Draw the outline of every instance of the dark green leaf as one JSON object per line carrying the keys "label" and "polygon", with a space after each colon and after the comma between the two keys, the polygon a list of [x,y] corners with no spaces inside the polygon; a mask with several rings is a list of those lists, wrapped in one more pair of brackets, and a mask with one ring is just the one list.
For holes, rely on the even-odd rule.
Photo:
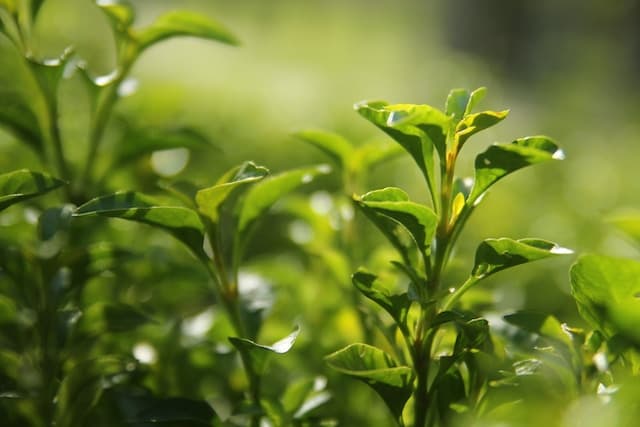
{"label": "dark green leaf", "polygon": [[19,102],[12,93],[2,92],[0,95],[4,102],[0,103],[0,126],[4,127],[22,142],[26,144],[38,154],[43,156],[43,137],[40,131],[40,126],[36,117],[30,109]]}
{"label": "dark green leaf", "polygon": [[475,158],[475,182],[467,203],[474,203],[486,190],[503,177],[521,168],[553,159],[564,159],[564,154],[555,143],[545,136],[535,136],[518,139],[509,144],[493,145]]}
{"label": "dark green leaf", "polygon": [[298,326],[292,333],[270,346],[258,344],[248,339],[235,337],[230,337],[229,340],[232,344],[239,352],[246,366],[249,366],[256,375],[261,376],[266,372],[271,358],[274,354],[283,354],[288,352],[293,346],[300,331]]}
{"label": "dark green leaf", "polygon": [[196,212],[188,208],[173,206],[164,206],[152,197],[137,192],[119,192],[114,194],[97,198],[90,201],[76,209],[74,216],[78,217],[87,216],[103,216],[119,218],[144,223],[168,232],[188,246],[198,257],[202,258],[206,257],[203,250],[204,237],[202,224]]}
{"label": "dark green leaf", "polygon": [[214,186],[198,191],[195,196],[195,200],[201,213],[207,217],[215,224],[219,221],[221,206],[233,192],[237,189],[258,181],[267,176],[269,172],[265,167],[258,166],[251,162],[246,162],[239,166],[232,169],[225,174],[221,178]]}
{"label": "dark green leaf", "polygon": [[479,278],[483,278],[507,268],[537,260],[558,255],[569,254],[573,252],[552,242],[539,239],[525,239],[515,240],[507,238],[501,238],[499,239],[487,239],[480,244],[476,252],[475,260],[475,264],[472,271],[473,276]]}
{"label": "dark green leaf", "polygon": [[131,161],[155,151],[177,148],[186,148],[195,150],[205,148],[212,148],[212,146],[204,135],[193,129],[184,127],[172,129],[136,128],[129,127],[126,132],[118,143],[114,155],[114,167],[120,167]]}
{"label": "dark green leaf", "polygon": [[220,23],[204,15],[187,11],[174,10],[161,15],[152,25],[138,32],[136,37],[142,50],[160,41],[170,38],[181,36],[186,36],[195,37],[213,40],[232,45],[237,45],[238,41],[235,36]]}
{"label": "dark green leaf", "polygon": [[87,309],[80,320],[80,328],[85,332],[97,336],[105,332],[114,333],[127,332],[152,321],[148,316],[132,306],[124,304],[104,303],[95,303]]}
{"label": "dark green leaf", "polygon": [[46,209],[40,216],[38,220],[38,237],[42,240],[46,241],[51,239],[59,232],[68,230],[73,212],[75,207],[70,204],[69,204],[58,207]]}
{"label": "dark green leaf", "polygon": [[486,111],[478,113],[470,114],[463,118],[456,127],[456,135],[459,141],[458,149],[459,151],[469,137],[479,132],[495,125],[508,116],[509,110],[505,110],[500,112],[492,111]]}
{"label": "dark green leaf", "polygon": [[400,366],[385,352],[375,347],[365,344],[352,344],[330,355],[325,358],[330,367],[342,373],[365,382],[375,390],[385,402],[396,419],[400,417],[403,409],[412,392],[412,369],[406,366]]}
{"label": "dark green leaf", "polygon": [[76,427],[84,424],[86,417],[98,402],[105,388],[109,385],[105,378],[126,372],[126,364],[123,360],[111,357],[105,357],[98,359],[90,360],[77,365],[64,377],[56,397],[57,404],[55,425],[59,427]]}
{"label": "dark green leaf", "polygon": [[179,425],[183,427],[199,426],[206,427],[210,426],[215,416],[213,409],[204,401],[176,397],[170,398],[145,397],[131,396],[128,400],[127,404],[136,407],[130,409],[131,414],[127,421],[130,423],[135,423],[155,425],[161,426],[165,425],[172,426]]}
{"label": "dark green leaf", "polygon": [[434,235],[438,220],[437,215],[429,208],[423,205],[409,201],[407,195],[401,189],[395,188],[386,188],[379,190],[375,190],[364,195],[355,201],[364,209],[370,209],[377,214],[386,216],[402,225],[411,235],[421,252],[427,254]]}
{"label": "dark green leaf", "polygon": [[571,336],[554,316],[547,314],[531,311],[521,311],[504,316],[505,321],[529,332],[538,334],[542,336],[565,344],[571,349],[573,342]]}
{"label": "dark green leaf", "polygon": [[44,194],[63,185],[63,181],[43,173],[23,169],[0,175],[0,212],[13,204]]}
{"label": "dark green leaf", "polygon": [[406,293],[398,295],[391,295],[387,289],[380,283],[377,276],[363,270],[360,270],[353,275],[352,279],[355,286],[360,292],[368,298],[376,303],[389,313],[398,325],[406,325],[407,314],[411,303]]}
{"label": "dark green leaf", "polygon": [[592,327],[601,331],[609,338],[618,333],[640,346],[640,330],[638,326],[640,322],[640,263],[633,260],[595,255],[584,255],[571,267],[571,284],[572,294],[577,303],[580,314]]}
{"label": "dark green leaf", "polygon": [[336,134],[318,130],[305,130],[296,133],[294,136],[318,148],[330,157],[337,164],[342,167],[346,165],[349,159],[353,155],[354,147],[350,142],[341,136]]}

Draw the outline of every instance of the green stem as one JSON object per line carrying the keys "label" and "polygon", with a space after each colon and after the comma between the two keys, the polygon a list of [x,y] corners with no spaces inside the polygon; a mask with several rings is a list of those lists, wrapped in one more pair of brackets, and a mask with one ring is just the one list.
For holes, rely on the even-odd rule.
{"label": "green stem", "polygon": [[467,280],[448,297],[442,306],[441,310],[444,311],[451,309],[455,303],[459,300],[466,291],[482,279],[483,277],[470,276]]}

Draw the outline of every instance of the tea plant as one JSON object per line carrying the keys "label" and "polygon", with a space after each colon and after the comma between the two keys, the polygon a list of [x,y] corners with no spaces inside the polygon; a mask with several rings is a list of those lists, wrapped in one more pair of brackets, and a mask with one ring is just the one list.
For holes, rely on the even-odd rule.
{"label": "tea plant", "polygon": [[[543,136],[519,138],[508,144],[494,144],[476,157],[474,179],[456,178],[455,169],[459,153],[473,135],[502,121],[509,111],[472,112],[485,93],[484,88],[475,91],[455,90],[450,92],[444,112],[428,105],[390,104],[382,102],[367,102],[356,105],[356,110],[365,118],[389,135],[410,154],[425,179],[431,206],[410,201],[406,191],[392,187],[371,191],[354,198],[356,205],[380,230],[399,254],[400,259],[391,262],[406,278],[408,285],[404,292],[396,293],[377,275],[362,269],[353,274],[353,283],[360,292],[387,312],[393,321],[392,329],[384,333],[395,357],[380,348],[365,344],[353,344],[327,357],[330,367],[367,383],[381,396],[399,425],[447,425],[456,411],[473,410],[482,406],[492,372],[486,369],[488,361],[499,360],[499,350],[495,348],[486,319],[456,309],[458,301],[468,290],[495,273],[516,265],[571,252],[548,241],[529,238],[517,240],[505,238],[484,240],[478,247],[471,273],[466,281],[456,286],[446,284],[446,267],[464,225],[490,188],[502,178],[523,167],[563,157],[562,152],[552,140]],[[409,411],[404,409],[409,399],[414,403]]]}

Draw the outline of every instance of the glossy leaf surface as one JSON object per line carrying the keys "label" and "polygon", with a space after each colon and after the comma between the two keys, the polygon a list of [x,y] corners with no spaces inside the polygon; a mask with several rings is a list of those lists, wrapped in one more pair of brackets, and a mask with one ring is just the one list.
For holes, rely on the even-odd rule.
{"label": "glossy leaf surface", "polygon": [[469,137],[479,132],[495,125],[506,118],[509,112],[508,110],[499,112],[495,111],[486,111],[478,113],[470,114],[463,118],[456,127],[456,135],[459,140],[459,150]]}
{"label": "glossy leaf surface", "polygon": [[232,33],[220,23],[202,14],[186,11],[175,10],[161,15],[153,24],[136,34],[142,50],[160,41],[170,38],[181,36],[195,37],[213,40],[232,45],[238,44],[238,41]]}
{"label": "glossy leaf surface", "polygon": [[473,203],[489,188],[503,177],[521,168],[531,165],[555,159],[562,159],[564,155],[557,145],[547,137],[541,136],[536,136],[518,139],[508,144],[499,144],[493,145],[475,158],[475,182],[467,202]]}
{"label": "glossy leaf surface", "polygon": [[0,212],[13,204],[41,195],[60,187],[65,183],[63,181],[43,173],[23,169],[0,175]]}
{"label": "glossy leaf surface", "polygon": [[412,392],[412,369],[406,366],[400,366],[385,352],[375,347],[365,344],[352,344],[324,358],[328,364],[337,371],[365,382],[377,392],[387,405],[396,419],[399,418],[406,403]]}
{"label": "glossy leaf surface", "polygon": [[373,301],[389,313],[396,322],[401,325],[405,324],[409,308],[411,302],[406,293],[403,294],[393,295],[380,283],[377,276],[363,270],[360,270],[353,275],[352,279],[353,283],[358,290],[369,299]]}
{"label": "glossy leaf surface", "polygon": [[552,242],[539,239],[525,239],[515,240],[507,238],[501,238],[499,239],[487,239],[480,244],[476,252],[475,260],[475,264],[472,271],[472,275],[478,278],[483,278],[507,268],[545,258],[566,254],[571,254],[572,251],[561,247]]}
{"label": "glossy leaf surface", "polygon": [[585,255],[580,258],[571,270],[571,289],[581,315],[592,327],[601,331],[609,338],[619,333],[633,341],[636,345],[640,345],[640,331],[637,327],[640,323],[640,263],[633,260],[595,255]]}
{"label": "glossy leaf surface", "polygon": [[176,206],[163,206],[160,202],[149,196],[135,192],[120,192],[110,195],[96,198],[77,208],[73,216],[77,217],[88,216],[104,216],[124,219],[144,223],[168,232],[185,244],[199,257],[205,257],[202,247],[204,238],[202,224],[196,212],[187,208]]}
{"label": "glossy leaf surface", "polygon": [[293,346],[301,330],[297,327],[292,333],[275,343],[269,346],[256,343],[248,339],[235,337],[230,337],[229,340],[234,347],[238,350],[246,365],[250,366],[253,371],[256,375],[263,375],[266,371],[271,357],[275,354],[283,354],[288,352]]}
{"label": "glossy leaf surface", "polygon": [[423,205],[409,201],[408,195],[402,190],[398,188],[388,187],[388,188],[377,190],[367,193],[355,201],[364,209],[369,209],[377,214],[386,216],[400,224],[409,232],[419,248],[423,253],[427,253],[429,247],[433,238],[437,224],[438,218],[436,214],[429,208]]}

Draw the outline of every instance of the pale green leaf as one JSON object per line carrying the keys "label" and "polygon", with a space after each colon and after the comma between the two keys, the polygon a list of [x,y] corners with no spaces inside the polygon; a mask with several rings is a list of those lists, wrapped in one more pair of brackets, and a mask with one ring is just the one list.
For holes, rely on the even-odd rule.
{"label": "pale green leaf", "polygon": [[456,135],[459,141],[458,150],[460,149],[469,137],[479,132],[495,125],[502,121],[508,114],[510,110],[506,110],[502,111],[486,111],[478,113],[469,114],[460,121],[456,127]]}
{"label": "pale green leaf", "polygon": [[319,130],[304,130],[293,134],[298,138],[318,148],[330,157],[337,164],[342,167],[346,165],[350,157],[353,155],[354,147],[348,140],[337,134],[332,133]]}

